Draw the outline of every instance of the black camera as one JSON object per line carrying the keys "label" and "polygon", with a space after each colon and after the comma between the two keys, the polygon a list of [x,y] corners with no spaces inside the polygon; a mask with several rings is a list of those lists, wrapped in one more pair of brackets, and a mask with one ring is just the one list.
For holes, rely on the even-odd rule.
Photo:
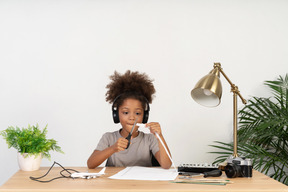
{"label": "black camera", "polygon": [[242,177],[252,177],[252,163],[251,159],[248,159],[237,157],[231,159],[227,159],[227,164],[224,169],[227,177],[229,178]]}

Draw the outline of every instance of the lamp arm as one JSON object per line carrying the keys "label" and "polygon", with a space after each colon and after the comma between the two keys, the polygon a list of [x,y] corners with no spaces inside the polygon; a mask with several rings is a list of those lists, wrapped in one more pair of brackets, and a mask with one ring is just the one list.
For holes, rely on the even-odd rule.
{"label": "lamp arm", "polygon": [[231,81],[228,77],[224,72],[222,68],[221,69],[221,64],[219,63],[214,63],[214,68],[217,68],[220,72],[225,78],[228,81],[231,86],[231,92],[232,92],[238,95],[242,101],[243,104],[247,104],[247,102],[242,96],[240,93],[240,92],[237,86],[231,82]]}
{"label": "lamp arm", "polygon": [[238,95],[241,99],[243,104],[246,104],[247,102],[242,96],[239,91],[237,86],[230,81],[230,80],[224,72],[221,67],[221,64],[219,63],[214,63],[214,68],[217,68],[220,72],[225,78],[229,83],[231,86],[231,92],[233,92],[233,158],[239,157],[238,156],[237,148],[238,144],[237,133],[238,128],[238,124],[237,119],[238,119],[237,114],[238,114],[237,109],[237,97]]}

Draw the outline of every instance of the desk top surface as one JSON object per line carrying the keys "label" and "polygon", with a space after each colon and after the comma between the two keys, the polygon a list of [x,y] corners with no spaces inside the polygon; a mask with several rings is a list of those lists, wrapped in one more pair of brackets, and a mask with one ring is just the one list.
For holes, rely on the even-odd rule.
{"label": "desk top surface", "polygon": [[[107,167],[104,175],[94,179],[75,179],[67,178],[55,180],[49,183],[42,183],[33,181],[29,178],[30,176],[39,177],[43,175],[49,170],[46,166],[39,169],[41,170],[31,172],[19,171],[12,176],[9,180],[0,187],[0,192],[5,191],[31,191],[29,192],[38,191],[74,191],[72,192],[81,191],[101,191],[105,192],[112,191],[124,192],[131,191],[135,192],[150,191],[163,191],[167,192],[174,191],[188,191],[197,192],[199,191],[204,192],[219,191],[223,192],[227,191],[232,192],[232,191],[245,192],[245,191],[254,192],[275,192],[284,191],[288,192],[288,187],[285,185],[257,171],[253,170],[253,178],[231,178],[232,184],[222,185],[187,184],[183,183],[174,183],[170,181],[150,181],[128,180],[116,180],[107,178],[123,169],[120,167]],[[54,167],[45,179],[47,180],[61,175],[59,173],[62,169],[58,167]],[[82,167],[74,167],[77,171],[86,172],[99,172],[102,168],[89,169]],[[227,179],[225,173],[219,178]]]}

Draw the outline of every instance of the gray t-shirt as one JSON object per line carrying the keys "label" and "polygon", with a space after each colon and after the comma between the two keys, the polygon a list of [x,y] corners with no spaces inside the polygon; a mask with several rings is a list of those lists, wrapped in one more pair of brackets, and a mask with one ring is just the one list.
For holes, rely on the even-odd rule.
{"label": "gray t-shirt", "polygon": [[[152,166],[151,160],[152,156],[152,154],[155,155],[155,153],[159,151],[158,141],[157,140],[153,134],[147,134],[140,131],[137,137],[136,138],[132,138],[129,148],[123,151],[117,152],[111,155],[107,160],[106,166],[124,167],[131,166],[144,166],[148,167]],[[96,150],[102,151],[108,147],[112,146],[120,137],[122,137],[120,134],[120,130],[113,132],[108,132],[103,135],[98,144]]]}

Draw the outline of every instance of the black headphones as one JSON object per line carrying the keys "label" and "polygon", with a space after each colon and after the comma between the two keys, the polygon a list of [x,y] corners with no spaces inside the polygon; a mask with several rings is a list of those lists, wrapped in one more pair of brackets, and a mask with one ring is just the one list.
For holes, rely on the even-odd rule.
{"label": "black headphones", "polygon": [[[119,112],[117,107],[115,106],[115,102],[124,94],[121,94],[117,96],[114,100],[112,106],[112,114],[114,123],[116,124],[120,122],[119,116]],[[149,103],[146,97],[142,96],[144,97],[146,102],[146,106],[144,110],[143,119],[142,123],[146,123],[148,122],[150,107],[149,108]]]}

